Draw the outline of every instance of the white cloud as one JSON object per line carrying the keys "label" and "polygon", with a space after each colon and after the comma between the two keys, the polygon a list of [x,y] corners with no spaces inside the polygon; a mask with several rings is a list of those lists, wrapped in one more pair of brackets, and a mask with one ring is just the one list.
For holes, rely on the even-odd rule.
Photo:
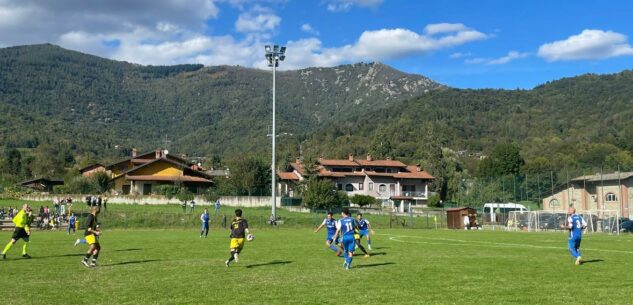
{"label": "white cloud", "polygon": [[511,61],[529,56],[529,53],[525,52],[511,51],[506,55],[495,59],[490,60],[487,64],[496,65],[506,64]]}
{"label": "white cloud", "polygon": [[[0,0],[0,43],[4,45],[14,45],[50,42],[71,49],[108,58],[141,64],[166,65],[185,63],[201,63],[207,65],[218,65],[223,64],[265,68],[266,64],[263,54],[263,45],[271,43],[272,36],[281,24],[281,18],[271,9],[240,0],[234,0],[237,4],[249,7],[240,14],[235,22],[236,35],[222,34],[208,34],[216,31],[211,20],[219,15],[219,11],[212,0],[143,0],[133,1],[121,0],[101,1],[65,0],[52,1],[18,0]],[[461,24],[446,24],[427,25],[426,31],[418,32],[403,28],[371,30],[361,33],[354,42],[343,45],[324,46],[321,40],[315,38],[287,41],[287,60],[281,65],[281,69],[293,69],[314,66],[331,66],[362,61],[388,60],[411,55],[422,55],[484,39],[490,36]],[[335,1],[330,3],[346,6],[377,7],[383,0],[366,0],[362,1]],[[310,24],[306,23],[300,28],[317,36],[319,32]]]}
{"label": "white cloud", "polygon": [[393,59],[416,54],[426,54],[431,52],[449,48],[475,41],[485,39],[487,35],[477,31],[469,29],[446,35],[432,36],[417,33],[407,29],[383,29],[363,32],[355,43],[333,48],[323,48],[320,40],[313,38],[289,42],[287,51],[286,68],[299,68],[311,66],[333,66],[345,63],[362,61],[385,60]]}
{"label": "white cloud", "polygon": [[524,58],[529,56],[530,54],[527,52],[510,51],[504,56],[496,58],[485,58],[479,57],[466,59],[464,62],[468,64],[478,64],[497,65],[501,65],[506,64],[516,59]]}
{"label": "white cloud", "polygon": [[281,22],[281,18],[274,14],[265,13],[254,15],[250,13],[244,13],[239,16],[237,21],[235,23],[235,27],[238,32],[242,32],[246,33],[251,32],[266,32],[273,31]]}
{"label": "white cloud", "polygon": [[425,27],[425,31],[428,35],[432,35],[440,33],[446,33],[464,31],[469,29],[463,24],[459,23],[439,23],[437,24],[430,24]]}
{"label": "white cloud", "polygon": [[327,9],[332,12],[344,12],[348,11],[355,6],[368,8],[375,9],[382,4],[383,0],[329,0],[327,5]]}
{"label": "white cloud", "polygon": [[310,25],[311,24],[306,23],[301,26],[301,30],[309,34],[315,35],[317,36],[321,34]]}
{"label": "white cloud", "polygon": [[633,47],[628,44],[626,36],[617,32],[608,31],[585,29],[580,34],[571,36],[564,40],[556,41],[539,46],[538,55],[550,62],[557,61],[592,59],[604,59],[614,57],[629,55],[633,55]]}
{"label": "white cloud", "polygon": [[461,58],[470,57],[472,56],[472,53],[469,52],[465,53],[459,52],[455,52],[457,53],[452,53],[449,57],[452,59],[457,59]]}

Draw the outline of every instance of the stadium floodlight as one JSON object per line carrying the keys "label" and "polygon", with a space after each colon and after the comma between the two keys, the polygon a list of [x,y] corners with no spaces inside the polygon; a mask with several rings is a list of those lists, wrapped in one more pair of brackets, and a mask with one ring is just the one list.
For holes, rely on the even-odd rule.
{"label": "stadium floodlight", "polygon": [[286,47],[284,46],[275,45],[271,47],[270,45],[265,45],[265,57],[268,62],[268,66],[272,68],[273,75],[272,76],[273,80],[272,85],[272,133],[271,131],[272,147],[271,180],[272,214],[272,220],[276,219],[276,165],[276,115],[275,113],[276,109],[276,93],[275,95],[276,86],[275,79],[276,69],[279,65],[279,62],[285,60],[285,55]]}

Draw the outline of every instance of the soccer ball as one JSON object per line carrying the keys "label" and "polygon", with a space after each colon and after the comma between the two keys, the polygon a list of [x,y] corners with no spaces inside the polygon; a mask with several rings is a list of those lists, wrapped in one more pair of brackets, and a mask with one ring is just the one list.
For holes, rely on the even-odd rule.
{"label": "soccer ball", "polygon": [[249,241],[253,241],[254,240],[254,236],[252,234],[248,234],[246,238],[248,242]]}

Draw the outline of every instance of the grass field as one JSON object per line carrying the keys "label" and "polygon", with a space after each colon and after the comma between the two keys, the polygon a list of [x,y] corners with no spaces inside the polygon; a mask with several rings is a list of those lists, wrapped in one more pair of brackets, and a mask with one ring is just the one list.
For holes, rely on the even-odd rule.
{"label": "grass field", "polygon": [[[87,245],[73,246],[74,236],[54,231],[34,231],[30,247],[31,261],[20,258],[22,240],[10,250],[6,261],[0,261],[0,284],[3,304],[334,304],[339,303],[390,304],[628,304],[631,300],[631,263],[633,259],[633,236],[587,235],[583,242],[583,257],[590,262],[576,267],[566,250],[566,236],[561,233],[540,233],[428,230],[377,230],[373,243],[373,256],[369,258],[355,257],[351,271],[342,269],[342,260],[324,246],[325,232],[314,233],[309,229],[263,229],[253,228],[256,240],[248,243],[238,263],[228,268],[223,265],[228,256],[228,231],[213,229],[208,239],[199,239],[196,230],[106,230],[101,239],[103,251],[99,259],[100,267],[88,269],[79,264]],[[4,231],[0,233],[2,247],[10,238],[11,232]]]}

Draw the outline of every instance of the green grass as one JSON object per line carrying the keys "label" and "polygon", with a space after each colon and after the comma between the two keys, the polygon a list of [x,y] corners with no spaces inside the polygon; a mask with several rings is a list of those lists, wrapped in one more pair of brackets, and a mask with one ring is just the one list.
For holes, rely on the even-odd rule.
{"label": "green grass", "polygon": [[[169,205],[108,204],[107,209],[102,213],[101,217],[108,228],[121,228],[125,229],[136,228],[188,228],[199,224],[199,217],[205,208],[200,206],[195,208],[195,212],[191,214],[189,206],[184,213],[180,205],[175,204]],[[373,227],[378,228],[436,228],[433,217],[410,217],[404,216],[392,217],[388,215],[367,215]],[[283,220],[283,228],[307,228],[318,226],[324,218],[324,213],[307,213],[293,212],[279,207],[276,214]],[[270,217],[271,213],[269,206],[258,208],[242,208],[249,217],[250,222],[255,225],[265,226]],[[39,211],[39,206],[47,206],[52,210],[53,202],[44,202],[0,199],[0,207],[21,207],[24,202],[29,203],[35,212]],[[214,225],[221,223],[222,215],[226,215],[229,222],[236,207],[222,206],[218,214],[214,213],[213,209],[209,208],[211,215],[211,221]],[[88,209],[85,203],[76,201],[73,205],[73,211],[78,212],[83,215],[88,214]],[[442,215],[438,219],[438,228],[445,227],[445,220]]]}
{"label": "green grass", "polygon": [[[584,258],[593,262],[576,267],[566,250],[566,236],[561,233],[540,233],[428,230],[377,230],[374,240],[374,256],[369,258],[355,257],[352,270],[343,270],[342,261],[324,246],[324,231],[314,235],[310,229],[254,229],[255,241],[247,243],[239,263],[227,268],[223,265],[228,256],[228,230],[213,229],[208,239],[198,239],[196,227],[189,230],[106,230],[101,239],[103,251],[99,259],[100,266],[92,270],[79,264],[87,245],[73,247],[74,237],[53,231],[34,231],[30,248],[31,260],[20,259],[21,241],[9,252],[7,261],[0,261],[0,282],[3,304],[332,304],[346,302],[374,304],[627,304],[630,300],[630,263],[633,259],[633,236],[590,235],[582,242]],[[0,235],[2,246],[9,240],[11,232],[3,231]]]}

